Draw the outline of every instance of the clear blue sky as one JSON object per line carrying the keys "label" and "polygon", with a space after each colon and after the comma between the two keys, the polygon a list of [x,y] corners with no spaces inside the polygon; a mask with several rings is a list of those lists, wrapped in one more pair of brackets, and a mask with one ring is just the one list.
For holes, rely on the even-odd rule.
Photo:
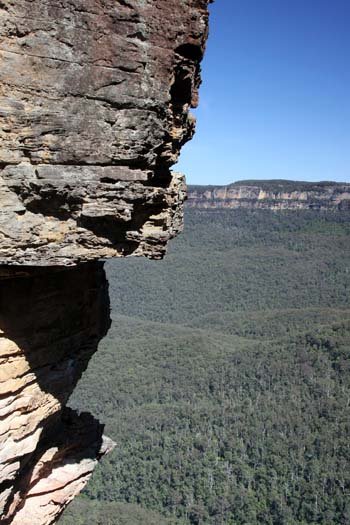
{"label": "clear blue sky", "polygon": [[176,169],[186,173],[188,182],[194,184],[224,184],[237,180],[279,178],[316,181],[323,180],[350,181],[350,0],[217,0],[211,7],[211,32],[203,67],[203,82],[199,109],[195,111],[198,120],[196,138],[185,146]]}

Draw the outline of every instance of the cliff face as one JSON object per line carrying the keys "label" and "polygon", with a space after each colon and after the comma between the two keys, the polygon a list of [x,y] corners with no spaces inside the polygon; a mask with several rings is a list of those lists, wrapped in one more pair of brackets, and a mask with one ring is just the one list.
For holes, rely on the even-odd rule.
{"label": "cliff face", "polygon": [[331,210],[335,209],[350,210],[350,184],[324,183],[303,183],[287,181],[264,181],[246,182],[242,181],[228,186],[217,187],[207,186],[190,186],[188,194],[188,206],[192,208],[207,209],[218,209],[222,208],[235,209],[239,208],[256,209],[289,210],[308,209]]}
{"label": "cliff face", "polygon": [[64,508],[86,483],[98,459],[114,445],[103,434],[103,427],[88,414],[79,415],[64,407],[72,391],[109,326],[108,288],[100,258],[142,255],[157,259],[163,256],[169,239],[182,229],[185,188],[183,176],[170,171],[183,144],[193,136],[195,123],[188,110],[197,105],[201,61],[207,36],[208,0],[6,0],[0,3],[0,342],[0,524],[38,525],[54,523]]}
{"label": "cliff face", "polygon": [[188,112],[190,106],[195,107],[198,99],[199,67],[207,34],[207,0],[70,0],[11,0],[0,3],[0,112],[2,123],[0,134],[0,264],[67,265],[98,258],[134,254],[161,258],[168,240],[181,229],[184,192],[183,178],[168,169],[177,159],[181,146],[192,137],[195,122]]}
{"label": "cliff face", "polygon": [[51,523],[54,517],[85,484],[95,465],[97,458],[102,455],[111,447],[111,443],[102,436],[103,427],[89,415],[78,416],[64,407],[91,356],[96,350],[100,339],[106,334],[109,327],[109,311],[108,288],[102,263],[89,263],[79,267],[52,271],[29,268],[21,277],[15,276],[1,281],[0,296],[0,498],[1,523],[24,525]]}

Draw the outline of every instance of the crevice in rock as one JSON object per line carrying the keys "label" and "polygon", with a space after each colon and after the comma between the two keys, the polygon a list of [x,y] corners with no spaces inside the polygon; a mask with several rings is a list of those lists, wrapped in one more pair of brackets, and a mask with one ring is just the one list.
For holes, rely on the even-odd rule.
{"label": "crevice in rock", "polygon": [[179,46],[175,49],[175,52],[180,55],[186,59],[190,60],[197,63],[199,61],[203,58],[203,48],[199,45],[188,43],[186,43]]}

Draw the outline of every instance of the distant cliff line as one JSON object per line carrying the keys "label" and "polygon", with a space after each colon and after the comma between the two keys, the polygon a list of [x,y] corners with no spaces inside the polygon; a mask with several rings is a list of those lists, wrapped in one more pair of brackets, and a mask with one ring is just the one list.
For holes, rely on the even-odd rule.
{"label": "distant cliff line", "polygon": [[260,181],[248,180],[246,181],[239,181],[226,186],[189,186],[187,207],[202,209],[236,209],[240,208],[251,209],[296,210],[308,209],[325,210],[350,210],[350,183],[322,182],[317,183],[282,180],[266,180]]}

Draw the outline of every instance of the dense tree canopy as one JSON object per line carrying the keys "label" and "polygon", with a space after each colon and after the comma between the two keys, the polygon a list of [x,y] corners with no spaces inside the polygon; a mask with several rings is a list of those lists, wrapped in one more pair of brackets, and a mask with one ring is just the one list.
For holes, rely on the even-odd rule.
{"label": "dense tree canopy", "polygon": [[83,495],[67,510],[59,524],[66,525],[208,524],[213,525],[347,525],[350,521],[350,216],[346,213],[246,211],[242,210],[187,211],[186,232],[172,244],[168,258],[162,262],[138,260],[108,262],[113,323],[110,333],[95,356],[71,401],[75,407],[91,411],[106,423],[106,432],[118,443],[115,451],[100,465]]}

